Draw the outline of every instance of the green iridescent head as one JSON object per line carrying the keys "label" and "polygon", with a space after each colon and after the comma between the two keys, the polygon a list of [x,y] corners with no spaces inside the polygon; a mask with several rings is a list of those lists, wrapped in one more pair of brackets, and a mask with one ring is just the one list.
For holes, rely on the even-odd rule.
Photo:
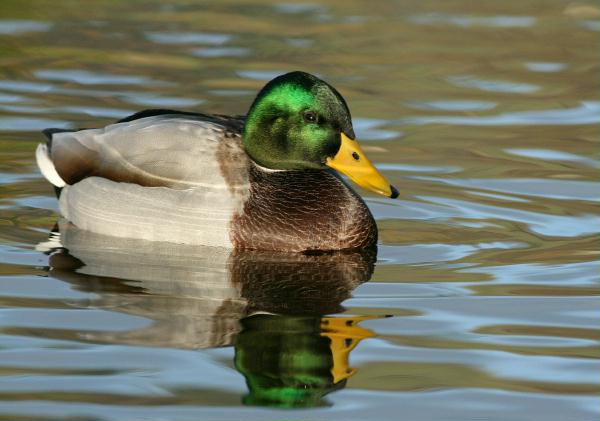
{"label": "green iridescent head", "polygon": [[259,93],[251,106],[246,119],[243,136],[243,145],[248,155],[259,165],[270,169],[285,170],[322,169],[332,168],[348,176],[358,185],[383,195],[394,198],[398,196],[398,191],[381,175],[364,154],[355,139],[350,112],[344,99],[335,88],[313,75],[304,72],[294,71],[277,77],[269,82]]}
{"label": "green iridescent head", "polygon": [[255,162],[262,166],[273,169],[302,169],[309,168],[324,169],[327,157],[332,157],[339,151],[341,142],[340,132],[353,139],[354,135],[350,113],[344,99],[332,86],[312,75],[304,72],[296,71],[279,76],[272,80],[259,92],[248,113],[243,138],[245,149]]}

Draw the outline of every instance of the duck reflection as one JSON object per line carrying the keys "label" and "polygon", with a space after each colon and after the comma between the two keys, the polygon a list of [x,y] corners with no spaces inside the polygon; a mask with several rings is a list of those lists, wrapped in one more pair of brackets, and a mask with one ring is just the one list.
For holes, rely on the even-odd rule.
{"label": "duck reflection", "polygon": [[375,335],[369,330],[356,326],[357,322],[365,317],[342,317],[278,316],[260,314],[242,320],[243,329],[238,335],[235,348],[235,366],[245,377],[250,393],[244,397],[244,404],[254,405],[290,407],[307,407],[320,405],[324,395],[334,390],[344,387],[347,378],[354,374],[354,369],[349,368],[348,361],[349,353],[361,340]]}
{"label": "duck reflection", "polygon": [[235,347],[235,367],[246,379],[249,392],[243,399],[244,404],[287,407],[302,407],[322,405],[324,395],[345,385],[346,379],[355,372],[348,364],[349,354],[363,338],[373,337],[374,333],[357,325],[364,317],[324,316],[344,311],[341,302],[350,297],[352,290],[370,278],[376,258],[376,250],[305,254],[233,250],[108,237],[77,229],[65,221],[60,221],[60,246],[51,250],[49,275],[72,284],[79,291],[95,293],[99,297],[88,302],[90,307],[107,309],[144,317],[153,321],[149,326],[131,330],[73,332],[77,340],[192,349],[231,346]]}

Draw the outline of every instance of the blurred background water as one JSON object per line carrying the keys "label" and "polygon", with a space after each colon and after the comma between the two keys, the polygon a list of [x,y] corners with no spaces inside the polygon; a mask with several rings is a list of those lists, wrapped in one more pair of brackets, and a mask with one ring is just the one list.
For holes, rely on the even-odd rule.
{"label": "blurred background water", "polygon": [[[598,419],[598,3],[590,1],[322,1],[288,3],[263,0],[218,1],[1,0],[0,11],[0,420],[461,420],[576,421]],[[244,114],[258,89],[273,76],[296,68],[321,75],[344,95],[353,114],[356,133],[373,161],[402,192],[398,201],[364,193],[381,229],[378,256],[358,254],[323,256],[276,256],[258,253],[232,253],[115,241],[74,231],[61,238],[69,250],[47,253],[50,230],[57,221],[57,205],[50,185],[39,175],[32,155],[45,127],[97,127],[144,108],[166,108]]]}

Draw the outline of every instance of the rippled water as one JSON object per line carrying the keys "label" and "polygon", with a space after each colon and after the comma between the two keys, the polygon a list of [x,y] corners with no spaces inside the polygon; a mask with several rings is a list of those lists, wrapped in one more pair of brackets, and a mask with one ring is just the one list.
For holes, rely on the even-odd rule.
{"label": "rippled water", "polygon": [[[0,419],[13,420],[274,420],[590,420],[598,418],[598,5],[592,1],[496,2],[442,1],[281,3],[265,1],[185,2],[92,0],[84,3],[2,0],[0,10]],[[64,250],[48,253],[58,240],[49,234],[58,220],[52,189],[38,174],[32,155],[45,127],[96,127],[143,108],[159,107],[243,114],[257,90],[273,75],[298,68],[323,76],[343,93],[353,113],[356,132],[372,158],[402,193],[398,201],[365,195],[381,229],[378,255],[348,254],[305,256],[240,253],[113,240],[61,227]]]}

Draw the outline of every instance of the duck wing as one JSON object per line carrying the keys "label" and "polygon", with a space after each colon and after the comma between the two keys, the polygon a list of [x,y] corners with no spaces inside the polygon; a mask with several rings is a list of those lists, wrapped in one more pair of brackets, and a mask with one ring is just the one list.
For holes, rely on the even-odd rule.
{"label": "duck wing", "polygon": [[95,176],[118,182],[132,183],[146,187],[166,187],[180,189],[205,186],[216,187],[223,182],[224,172],[228,188],[236,188],[236,173],[245,170],[247,163],[247,158],[241,146],[241,132],[243,125],[243,117],[233,117],[162,110],[145,110],[103,128],[74,131],[59,131],[52,129],[44,131],[49,138],[47,154],[58,176],[68,185],[73,185],[88,177]]}

